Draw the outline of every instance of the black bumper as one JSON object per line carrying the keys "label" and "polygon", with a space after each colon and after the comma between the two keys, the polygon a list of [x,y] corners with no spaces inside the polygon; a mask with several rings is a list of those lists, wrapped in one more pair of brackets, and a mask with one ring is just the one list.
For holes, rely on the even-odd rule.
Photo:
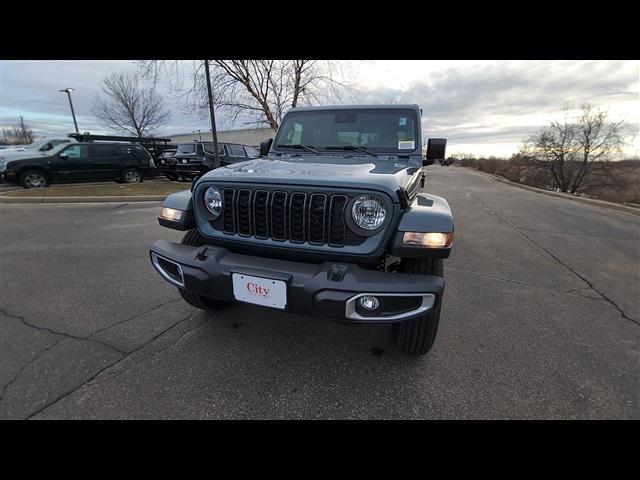
{"label": "black bumper", "polygon": [[[308,314],[340,321],[359,323],[389,323],[403,321],[425,313],[439,303],[444,287],[444,278],[434,276],[381,272],[362,269],[354,264],[334,262],[312,264],[252,256],[235,253],[220,247],[208,246],[196,247],[160,240],[151,245],[150,253],[152,262],[161,275],[171,283],[176,284],[160,271],[157,257],[179,264],[185,289],[194,293],[223,301],[235,302],[231,274],[236,273],[284,281],[287,286],[287,311]],[[411,308],[402,312],[383,312],[372,317],[364,317],[353,310],[354,298],[364,293],[379,295],[383,304],[389,298],[389,304],[395,304],[414,300],[422,302],[419,308]]]}
{"label": "black bumper", "polygon": [[177,164],[175,167],[175,171],[178,173],[186,174],[190,175],[194,175],[208,172],[211,169],[200,163],[198,164]]}

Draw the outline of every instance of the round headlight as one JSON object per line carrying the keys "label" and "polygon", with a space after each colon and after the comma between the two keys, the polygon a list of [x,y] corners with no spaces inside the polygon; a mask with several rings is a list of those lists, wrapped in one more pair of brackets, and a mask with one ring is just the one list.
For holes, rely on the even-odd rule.
{"label": "round headlight", "polygon": [[223,201],[222,196],[220,192],[216,187],[210,187],[205,191],[203,200],[206,207],[209,211],[215,218],[219,217],[222,212],[223,205]]}
{"label": "round headlight", "polygon": [[354,201],[352,209],[352,218],[356,225],[367,230],[374,230],[381,226],[384,222],[387,214],[385,203],[379,198],[373,195],[362,195]]}

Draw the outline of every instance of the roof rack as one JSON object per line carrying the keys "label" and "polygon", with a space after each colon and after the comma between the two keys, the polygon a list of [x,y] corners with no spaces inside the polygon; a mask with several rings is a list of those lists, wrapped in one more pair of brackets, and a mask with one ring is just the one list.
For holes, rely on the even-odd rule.
{"label": "roof rack", "polygon": [[145,149],[155,158],[156,158],[167,150],[177,148],[177,145],[172,143],[170,138],[142,137],[133,137],[106,135],[93,135],[88,132],[82,134],[76,133],[69,134],[68,136],[75,139],[79,142],[98,142],[105,141],[138,143]]}
{"label": "roof rack", "polygon": [[140,143],[144,144],[167,143],[171,142],[171,138],[142,137],[129,137],[123,136],[101,135],[93,135],[87,132],[82,134],[76,133],[69,134],[68,136],[74,138],[80,142],[105,141],[120,141]]}

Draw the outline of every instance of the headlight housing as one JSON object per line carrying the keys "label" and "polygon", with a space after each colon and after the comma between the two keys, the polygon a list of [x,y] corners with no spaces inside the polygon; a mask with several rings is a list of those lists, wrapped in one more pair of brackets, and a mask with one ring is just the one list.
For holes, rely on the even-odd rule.
{"label": "headlight housing", "polygon": [[219,217],[222,212],[223,204],[223,198],[221,192],[215,187],[208,187],[204,193],[203,200],[205,205],[207,209],[214,217],[214,219]]}
{"label": "headlight housing", "polygon": [[389,212],[386,204],[382,199],[375,195],[366,194],[358,197],[353,201],[351,208],[351,218],[358,227],[368,231],[373,231],[379,229],[383,224]]}

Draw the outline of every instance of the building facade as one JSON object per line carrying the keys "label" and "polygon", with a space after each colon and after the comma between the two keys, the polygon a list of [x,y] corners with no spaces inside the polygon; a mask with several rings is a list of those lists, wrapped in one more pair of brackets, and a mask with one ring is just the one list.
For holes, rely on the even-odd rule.
{"label": "building facade", "polygon": [[[219,142],[239,143],[244,144],[258,148],[260,143],[275,136],[275,131],[269,127],[260,127],[258,128],[240,129],[226,130],[217,132],[217,138]],[[212,141],[212,134],[210,130],[204,131],[201,132],[171,135],[171,143],[180,144],[178,143],[193,141]]]}

